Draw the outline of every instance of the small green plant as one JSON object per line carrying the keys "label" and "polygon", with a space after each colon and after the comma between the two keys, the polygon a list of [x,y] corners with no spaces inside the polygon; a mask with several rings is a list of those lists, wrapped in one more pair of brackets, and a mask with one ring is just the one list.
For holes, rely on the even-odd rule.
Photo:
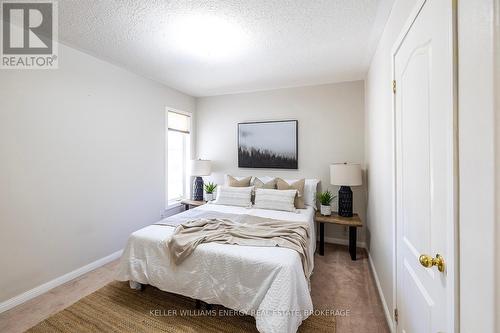
{"label": "small green plant", "polygon": [[321,205],[329,206],[330,204],[336,196],[334,196],[328,189],[327,191],[318,193],[317,196],[318,200],[320,201]]}
{"label": "small green plant", "polygon": [[205,192],[209,194],[213,193],[217,186],[217,185],[211,182],[208,183],[204,185],[205,191]]}

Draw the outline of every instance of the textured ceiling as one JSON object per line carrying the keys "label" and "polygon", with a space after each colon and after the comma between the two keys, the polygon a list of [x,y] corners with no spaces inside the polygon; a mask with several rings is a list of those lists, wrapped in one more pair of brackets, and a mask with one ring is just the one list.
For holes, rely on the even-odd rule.
{"label": "textured ceiling", "polygon": [[[59,39],[69,45],[153,79],[193,96],[203,96],[363,79],[394,0],[223,0],[219,1],[155,0],[59,0]],[[203,35],[203,26],[197,26],[199,19],[208,17],[206,24],[208,28],[219,25],[223,32],[220,37],[232,39],[212,42],[213,36]],[[194,46],[188,44],[193,33],[199,37]],[[194,53],[188,47],[201,47],[201,54]],[[185,35],[186,23],[195,30]]]}

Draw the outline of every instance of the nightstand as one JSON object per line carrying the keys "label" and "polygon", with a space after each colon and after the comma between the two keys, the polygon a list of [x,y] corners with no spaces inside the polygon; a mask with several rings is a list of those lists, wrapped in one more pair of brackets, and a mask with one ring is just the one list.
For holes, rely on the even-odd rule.
{"label": "nightstand", "polygon": [[184,199],[179,202],[185,206],[185,210],[189,210],[191,206],[192,207],[197,207],[206,204],[206,201],[201,201],[186,199]]}
{"label": "nightstand", "polygon": [[349,227],[349,249],[350,255],[352,260],[356,260],[356,252],[357,232],[357,228],[364,226],[358,214],[355,214],[351,217],[345,217],[339,216],[336,212],[332,212],[332,215],[328,216],[324,216],[319,213],[321,212],[316,212],[315,217],[316,222],[320,223],[320,244],[319,253],[322,257],[324,254],[324,224],[327,223],[340,225]]}

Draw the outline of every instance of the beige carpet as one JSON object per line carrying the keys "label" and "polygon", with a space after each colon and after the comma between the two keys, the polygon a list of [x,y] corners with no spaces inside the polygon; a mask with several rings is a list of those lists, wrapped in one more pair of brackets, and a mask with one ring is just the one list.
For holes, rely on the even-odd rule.
{"label": "beige carpet", "polygon": [[[144,291],[140,292],[132,290],[128,287],[128,283],[118,282],[113,282],[80,300],[71,306],[52,316],[28,330],[30,332],[175,332],[257,332],[254,317],[237,315],[220,306],[214,306],[211,311],[195,309],[195,303],[192,299],[169,293],[163,292],[153,287],[147,286]],[[335,332],[335,316],[312,315],[299,327],[299,332]],[[219,313],[232,315],[219,315]]]}

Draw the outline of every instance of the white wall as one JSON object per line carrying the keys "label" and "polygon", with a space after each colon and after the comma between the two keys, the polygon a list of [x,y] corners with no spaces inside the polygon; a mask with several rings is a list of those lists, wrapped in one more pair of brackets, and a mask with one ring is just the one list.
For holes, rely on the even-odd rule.
{"label": "white wall", "polygon": [[[362,163],[364,158],[364,94],[362,81],[275,90],[251,93],[199,98],[197,102],[197,153],[199,157],[213,160],[213,179],[221,184],[225,173],[236,175],[271,175],[292,178],[303,177],[320,178],[324,189],[326,185],[336,192],[338,188],[329,185],[329,167],[330,163],[347,161]],[[298,135],[299,169],[293,171],[237,168],[237,123],[246,121],[279,120],[298,119]],[[364,219],[364,187],[354,188],[354,211],[358,211]],[[326,237],[345,238],[344,228],[327,225]],[[360,240],[364,238],[364,231],[361,231]]]}
{"label": "white wall", "polygon": [[394,307],[393,294],[394,273],[393,268],[394,245],[393,230],[394,220],[393,216],[394,208],[394,156],[392,98],[391,50],[417,0],[396,0],[375,54],[371,62],[370,68],[365,83],[365,103],[366,107],[365,120],[365,158],[367,173],[367,245],[380,282],[381,287],[388,310],[392,317]]}
{"label": "white wall", "polygon": [[[496,226],[495,224],[496,232],[496,249],[495,253],[496,259],[496,286],[495,284],[496,292],[496,305],[495,303],[496,312],[495,316],[496,320],[495,324],[497,333],[500,333],[500,241],[500,228],[499,224],[500,210],[500,168],[497,167],[500,165],[500,94],[496,93],[495,108],[495,115],[496,125],[495,129],[496,143],[496,158],[495,162],[496,168],[496,187],[495,191],[496,195]],[[494,32],[495,36],[494,40],[495,46],[494,69],[495,67],[495,90],[496,92],[500,91],[500,0],[495,0],[495,30]]]}
{"label": "white wall", "polygon": [[78,268],[123,248],[130,233],[159,219],[165,205],[164,144],[165,140],[165,109],[167,105],[181,110],[195,111],[195,102],[193,98],[61,44],[59,50],[60,68],[56,70],[3,70],[0,74],[0,247],[1,257],[0,302]]}
{"label": "white wall", "polygon": [[[459,125],[460,213],[459,237],[460,273],[460,331],[465,332],[493,332],[495,328],[495,290],[495,241],[495,223],[499,213],[495,214],[495,196],[498,200],[498,187],[495,191],[495,170],[498,178],[498,168],[494,159],[495,124],[494,103],[495,93],[493,79],[495,61],[493,50],[493,0],[464,1],[458,1],[458,87],[459,91],[458,110]],[[392,287],[394,282],[393,261],[394,250],[393,225],[393,194],[393,127],[391,78],[391,49],[417,0],[396,0],[368,74],[365,85],[366,99],[366,138],[367,194],[368,248],[378,275],[383,295],[391,314],[394,307]],[[500,284],[500,277],[497,275],[497,289]]]}
{"label": "white wall", "polygon": [[494,87],[495,65],[494,34],[494,0],[482,0],[470,1],[464,0],[458,2],[458,87],[459,98],[458,102],[459,134],[460,218],[459,228],[460,232],[460,326],[461,332],[495,332],[495,246],[499,239],[495,237],[495,230],[498,226],[499,217],[495,209],[495,201],[500,193],[495,188],[495,172],[498,177],[499,164],[495,164],[495,138],[500,132],[495,132],[495,95],[499,95],[499,89]]}

